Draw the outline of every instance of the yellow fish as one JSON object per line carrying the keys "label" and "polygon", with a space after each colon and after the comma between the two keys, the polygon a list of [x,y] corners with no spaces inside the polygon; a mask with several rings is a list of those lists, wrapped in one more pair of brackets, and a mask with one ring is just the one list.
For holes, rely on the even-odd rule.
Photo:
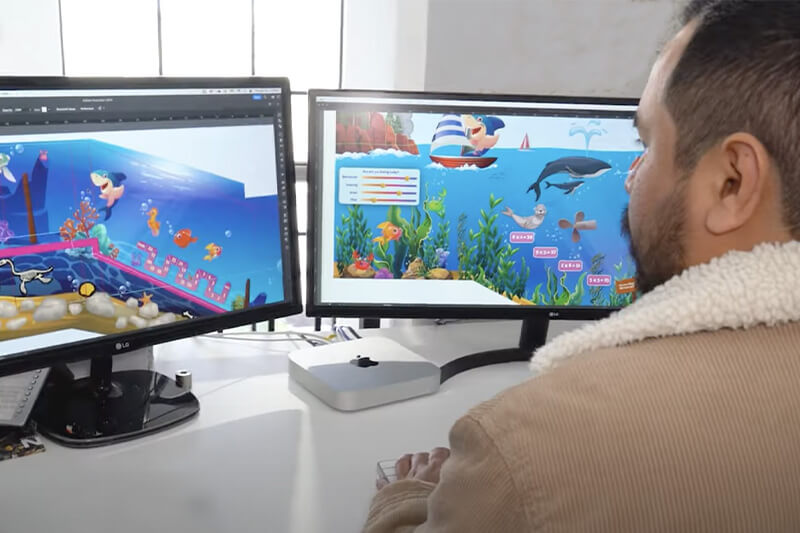
{"label": "yellow fish", "polygon": [[220,256],[223,248],[217,245],[213,243],[208,244],[205,248],[209,253],[202,259],[210,261]]}
{"label": "yellow fish", "polygon": [[382,235],[373,239],[373,242],[378,242],[382,245],[386,245],[390,241],[396,241],[400,239],[402,235],[402,229],[388,221],[385,221],[376,226],[382,230]]}

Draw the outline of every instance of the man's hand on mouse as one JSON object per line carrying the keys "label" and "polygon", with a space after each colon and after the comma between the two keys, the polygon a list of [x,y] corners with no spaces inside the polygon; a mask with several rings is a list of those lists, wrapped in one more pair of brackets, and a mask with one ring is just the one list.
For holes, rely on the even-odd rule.
{"label": "man's hand on mouse", "polygon": [[[435,484],[439,482],[441,467],[450,455],[450,449],[442,447],[436,447],[429,453],[406,454],[396,461],[395,468],[396,476],[398,481],[406,479],[415,479],[428,482]],[[378,490],[391,483],[384,479],[377,479],[376,484]]]}

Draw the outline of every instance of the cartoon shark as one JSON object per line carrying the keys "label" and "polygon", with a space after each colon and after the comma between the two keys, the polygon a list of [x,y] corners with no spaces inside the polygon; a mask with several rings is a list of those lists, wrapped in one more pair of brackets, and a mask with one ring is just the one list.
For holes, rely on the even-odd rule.
{"label": "cartoon shark", "polygon": [[557,183],[545,182],[546,189],[553,187],[563,190],[565,195],[571,194],[586,182],[581,180],[577,180],[563,183]]}
{"label": "cartoon shark", "polygon": [[552,175],[563,173],[569,174],[572,178],[588,178],[597,177],[607,172],[611,167],[608,163],[594,158],[578,156],[565,157],[549,162],[544,168],[535,182],[528,188],[526,192],[533,190],[536,194],[536,200],[540,199],[541,193],[540,183],[546,178]]}
{"label": "cartoon shark", "polygon": [[126,179],[125,174],[103,170],[94,170],[90,175],[92,183],[99,188],[101,192],[99,196],[101,199],[106,200],[106,206],[102,207],[99,211],[105,211],[106,215],[104,220],[108,220],[112,213],[112,208],[116,202],[120,200],[124,193],[125,187],[120,183]]}
{"label": "cartoon shark", "polygon": [[461,154],[469,156],[481,156],[498,142],[499,138],[499,134],[495,134],[497,130],[505,127],[505,123],[498,117],[483,115],[472,115],[466,114],[461,117],[464,124],[467,128],[467,137],[474,150]]}
{"label": "cartoon shark", "polygon": [[0,172],[8,181],[12,183],[16,183],[16,180],[14,176],[8,168],[9,163],[11,158],[9,154],[4,153],[0,153]]}

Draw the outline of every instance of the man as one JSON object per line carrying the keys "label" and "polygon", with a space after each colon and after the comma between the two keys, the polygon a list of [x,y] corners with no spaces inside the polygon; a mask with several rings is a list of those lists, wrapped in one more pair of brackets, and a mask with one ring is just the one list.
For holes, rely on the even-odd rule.
{"label": "man", "polygon": [[647,150],[626,184],[631,200],[623,224],[629,230],[643,298],[615,316],[558,338],[537,352],[532,361],[536,377],[471,410],[450,430],[451,449],[403,457],[397,462],[398,480],[378,490],[365,528],[367,532],[668,531],[796,531],[800,529],[800,242],[800,143],[800,1],[693,0],[686,9],[684,27],[659,56],[640,101],[636,124]]}

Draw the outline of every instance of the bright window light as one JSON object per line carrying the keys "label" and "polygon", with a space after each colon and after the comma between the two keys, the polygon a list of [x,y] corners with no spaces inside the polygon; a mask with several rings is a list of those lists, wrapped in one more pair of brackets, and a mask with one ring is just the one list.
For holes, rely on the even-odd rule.
{"label": "bright window light", "polygon": [[251,54],[251,0],[161,0],[163,73],[167,76],[248,76],[252,73]]}
{"label": "bright window light", "polygon": [[308,95],[303,94],[301,95],[292,95],[291,100],[292,126],[292,136],[295,162],[307,162],[308,158]]}
{"label": "bright window light", "polygon": [[334,0],[255,0],[255,73],[261,76],[289,76],[292,90],[306,90],[310,88],[337,88],[339,78],[339,46],[341,15],[341,2]]}
{"label": "bright window light", "polygon": [[27,0],[23,2],[3,2],[3,15],[0,19],[0,75],[43,75],[58,76],[62,74],[61,65],[61,50],[57,0]]}
{"label": "bright window light", "polygon": [[65,73],[69,76],[158,76],[158,47],[157,0],[61,0]]}

